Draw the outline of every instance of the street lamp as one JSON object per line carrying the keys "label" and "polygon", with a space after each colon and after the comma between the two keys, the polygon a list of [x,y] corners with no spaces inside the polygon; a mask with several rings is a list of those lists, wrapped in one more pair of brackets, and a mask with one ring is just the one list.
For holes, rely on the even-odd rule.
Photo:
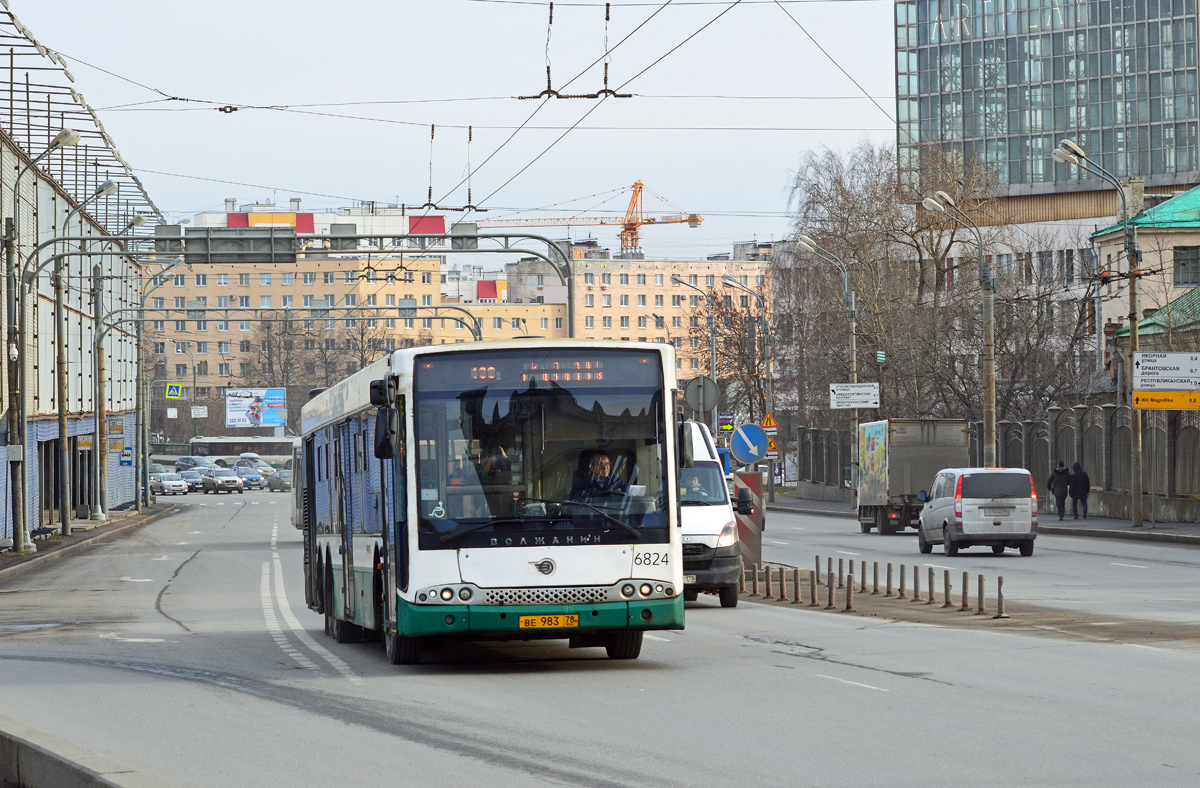
{"label": "street lamp", "polygon": [[1131,371],[1127,376],[1127,401],[1131,410],[1131,518],[1133,527],[1143,527],[1141,492],[1142,478],[1142,431],[1141,416],[1133,406],[1133,370],[1134,355],[1139,352],[1139,289],[1141,254],[1131,228],[1127,199],[1124,188],[1113,174],[1089,158],[1084,150],[1070,139],[1063,139],[1052,153],[1054,160],[1064,164],[1073,165],[1097,175],[1113,185],[1120,197],[1124,247],[1130,269],[1127,275],[1129,280],[1130,364],[1126,367]]}
{"label": "street lamp", "polygon": [[[743,285],[731,274],[726,273],[721,277],[724,286],[741,290],[755,297],[758,303],[764,326],[766,376],[765,383],[766,410],[767,414],[773,414],[772,379],[772,353],[771,332],[769,320],[763,297],[757,292]],[[768,475],[768,501],[773,502],[775,498],[774,493],[774,470],[772,462]]]}
{"label": "street lamp", "polygon": [[[849,267],[841,259],[819,245],[808,236],[800,234],[796,236],[796,245],[804,251],[834,265],[843,277],[845,306],[850,322],[850,383],[858,383],[857,368],[857,312],[855,302],[855,292],[850,288]],[[852,484],[853,495],[857,496],[857,475],[860,461],[858,440],[859,422],[858,408],[853,408],[853,431],[851,445],[851,464],[855,477]]]}
{"label": "street lamp", "polygon": [[[58,461],[57,488],[61,533],[65,536],[70,535],[70,499],[71,495],[68,470],[69,464],[67,416],[66,325],[65,291],[63,279],[63,269],[67,255],[57,255],[52,277],[55,301],[56,392],[58,431]],[[117,182],[106,180],[86,199],[69,211],[62,224],[62,234],[66,235],[72,217],[83,210],[89,203],[112,194],[118,190]],[[80,241],[81,252],[85,242]]]}
{"label": "street lamp", "polygon": [[977,241],[979,274],[982,293],[982,317],[984,336],[983,376],[984,394],[983,419],[984,423],[983,448],[983,464],[987,467],[997,466],[996,445],[996,385],[994,308],[995,280],[990,265],[985,265],[983,242],[979,228],[969,216],[959,209],[950,195],[943,191],[937,191],[934,198],[925,198],[921,203],[927,210],[944,215],[973,232]]}
{"label": "street lamp", "polygon": [[20,169],[13,184],[12,216],[5,219],[6,287],[8,365],[7,370],[9,397],[8,436],[8,452],[14,519],[14,551],[19,554],[36,551],[36,547],[29,541],[25,513],[25,465],[26,445],[14,443],[22,430],[18,418],[19,404],[22,393],[19,383],[20,368],[23,363],[18,345],[17,324],[17,281],[16,258],[20,236],[19,209],[19,185],[24,174],[55,149],[77,144],[81,138],[80,133],[65,127],[50,142],[47,148]]}
{"label": "street lamp", "polygon": [[[698,287],[683,281],[677,274],[673,274],[670,279],[673,283],[690,288],[699,292],[701,297],[705,299],[708,313],[708,324],[710,336],[710,375],[715,383],[717,381],[715,320],[711,300],[707,292]],[[717,403],[714,403],[711,414],[712,425],[711,429],[714,436],[718,435],[718,422]],[[701,397],[703,397],[703,387],[701,387]]]}

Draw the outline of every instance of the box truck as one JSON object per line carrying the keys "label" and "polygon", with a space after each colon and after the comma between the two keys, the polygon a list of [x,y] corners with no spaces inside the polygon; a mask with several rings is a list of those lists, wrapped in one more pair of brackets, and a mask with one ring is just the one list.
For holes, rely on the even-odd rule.
{"label": "box truck", "polygon": [[873,528],[882,534],[891,534],[919,526],[919,515],[923,505],[916,500],[918,492],[929,487],[941,469],[970,466],[970,427],[966,420],[890,419],[861,424],[859,428],[859,453],[858,516],[861,531],[868,534]]}

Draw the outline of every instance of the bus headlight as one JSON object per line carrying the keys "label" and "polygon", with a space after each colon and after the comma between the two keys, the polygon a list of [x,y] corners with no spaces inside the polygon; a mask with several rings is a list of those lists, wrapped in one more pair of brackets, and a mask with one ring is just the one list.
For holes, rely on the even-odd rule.
{"label": "bus headlight", "polygon": [[643,583],[640,587],[640,592],[642,596],[650,596],[653,591],[653,586],[648,583]]}
{"label": "bus headlight", "polygon": [[441,599],[444,601],[451,601],[454,595],[453,589],[448,588],[444,588],[440,593]]}
{"label": "bus headlight", "polygon": [[738,535],[735,523],[732,522],[725,525],[719,535],[716,545],[719,548],[732,546],[738,542]]}
{"label": "bus headlight", "polygon": [[626,584],[621,587],[621,594],[626,597],[632,597],[635,592],[635,587],[631,584]]}
{"label": "bus headlight", "polygon": [[469,600],[472,596],[472,592],[470,588],[465,587],[459,590],[458,597],[464,602]]}

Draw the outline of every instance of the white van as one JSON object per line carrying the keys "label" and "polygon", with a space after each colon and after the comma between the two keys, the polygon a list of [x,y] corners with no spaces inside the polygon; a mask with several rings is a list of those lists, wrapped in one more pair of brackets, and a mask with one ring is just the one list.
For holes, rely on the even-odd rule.
{"label": "white van", "polygon": [[919,517],[918,544],[921,553],[929,554],[934,544],[942,544],[945,555],[954,556],[959,549],[979,545],[990,545],[994,554],[1002,554],[1006,547],[1018,548],[1022,556],[1032,555],[1037,532],[1038,500],[1033,480],[1029,471],[1021,468],[950,468],[938,472],[929,491],[921,490],[916,499],[925,503]]}
{"label": "white van", "polygon": [[[688,420],[682,426],[691,439],[692,465],[679,470],[681,517],[683,536],[684,601],[694,601],[701,592],[718,594],[723,607],[737,606],[742,562],[737,525],[725,480],[722,462],[706,425]],[[750,500],[738,503],[738,512],[751,513],[753,504]]]}

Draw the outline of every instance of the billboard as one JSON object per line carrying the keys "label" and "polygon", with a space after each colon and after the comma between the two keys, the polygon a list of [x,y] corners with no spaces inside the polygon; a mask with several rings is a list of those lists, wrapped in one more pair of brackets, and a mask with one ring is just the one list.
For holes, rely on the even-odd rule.
{"label": "billboard", "polygon": [[262,389],[230,389],[226,394],[226,428],[246,428],[280,426],[286,425],[287,413],[285,388]]}

